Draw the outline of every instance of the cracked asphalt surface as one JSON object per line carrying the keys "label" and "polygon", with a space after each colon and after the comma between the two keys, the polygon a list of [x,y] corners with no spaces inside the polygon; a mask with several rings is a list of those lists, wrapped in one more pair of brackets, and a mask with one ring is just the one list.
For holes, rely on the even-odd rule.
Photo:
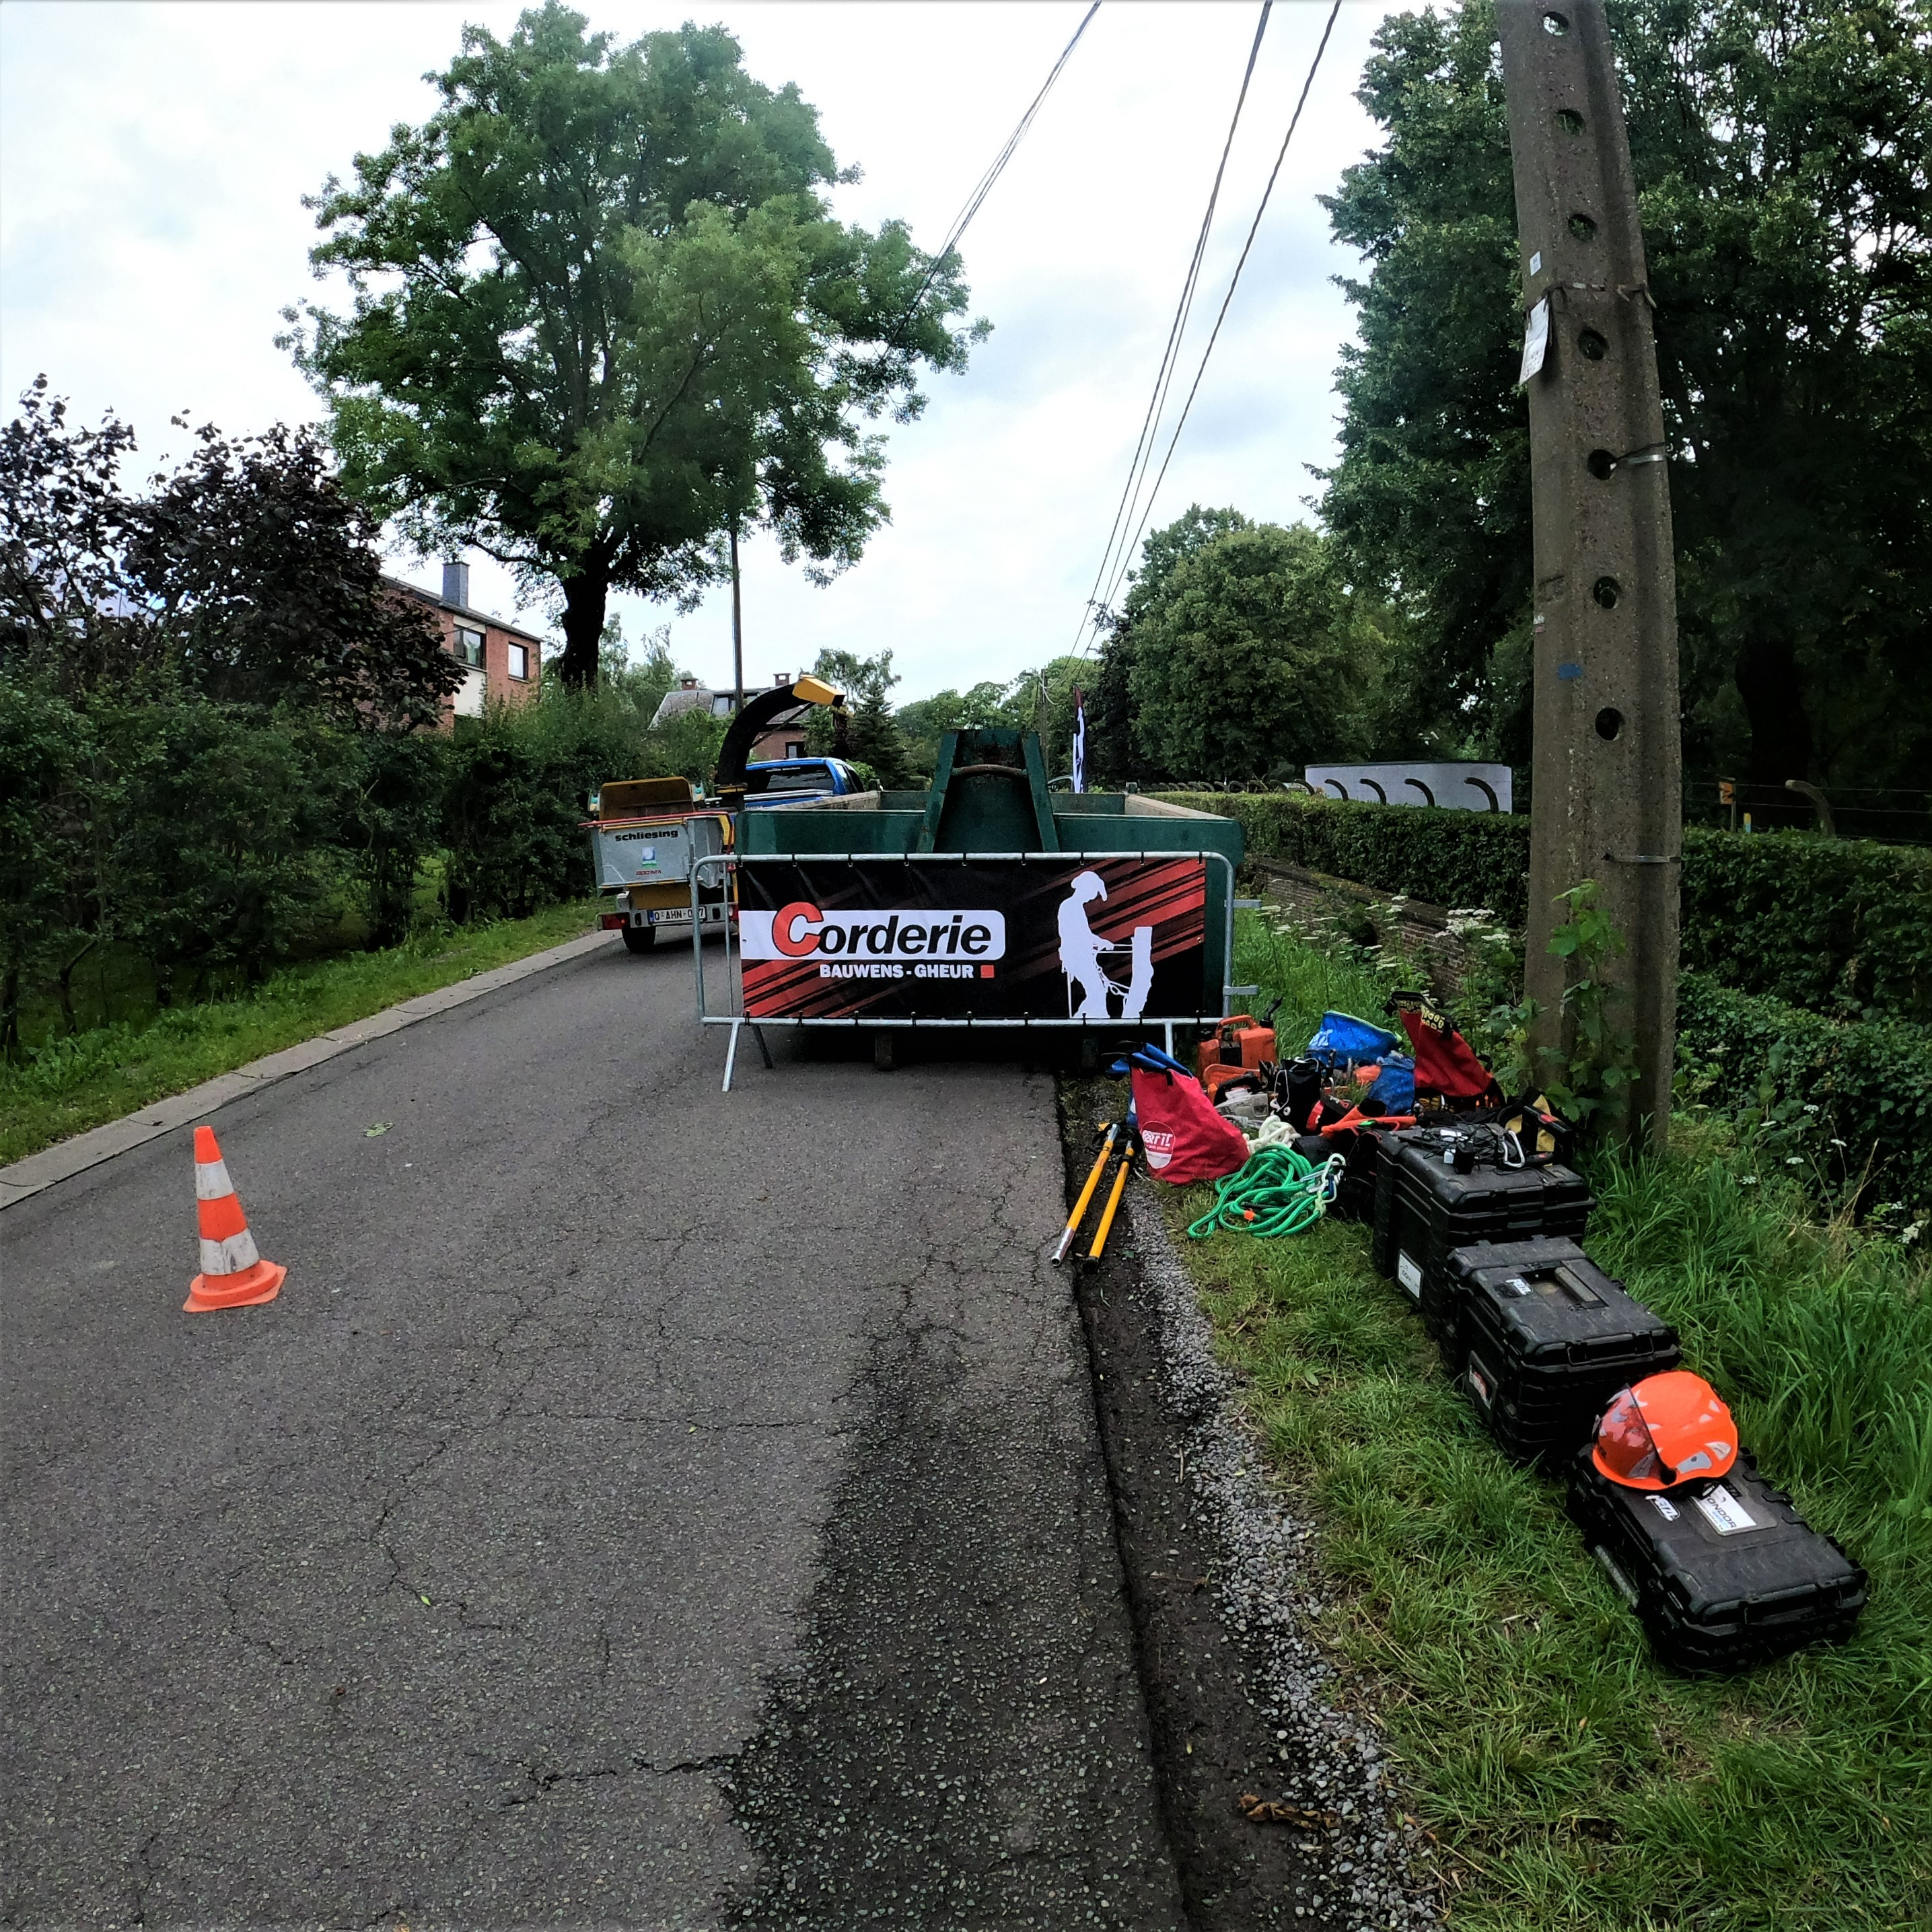
{"label": "cracked asphalt surface", "polygon": [[1065,1210],[1051,1078],[1010,1064],[910,1065],[890,1076],[775,1034],[776,1073],[741,1052],[737,1092],[718,1093],[723,1038],[692,1024],[688,954],[634,958],[614,945],[230,1105],[214,1122],[262,1252],[290,1269],[277,1303],[192,1318],[180,1311],[195,1252],[190,1135],[172,1134],[36,1196],[4,1214],[4,1832],[0,1920],[8,1924],[614,1925],[1179,1926],[1185,1922],[1159,1812],[1084,1353],[1066,1280],[1044,1260]]}

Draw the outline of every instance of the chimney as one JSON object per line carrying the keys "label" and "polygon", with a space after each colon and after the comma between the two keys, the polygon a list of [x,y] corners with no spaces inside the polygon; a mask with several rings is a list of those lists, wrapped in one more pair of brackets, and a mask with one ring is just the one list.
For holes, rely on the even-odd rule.
{"label": "chimney", "polygon": [[693,691],[698,688],[698,680],[693,676],[686,676],[680,680],[680,688],[686,691]]}
{"label": "chimney", "polygon": [[789,686],[793,681],[789,674],[786,673],[780,673],[776,676],[773,681],[775,688],[782,688]]}
{"label": "chimney", "polygon": [[445,604],[470,608],[469,566],[464,562],[452,559],[443,562],[442,601]]}

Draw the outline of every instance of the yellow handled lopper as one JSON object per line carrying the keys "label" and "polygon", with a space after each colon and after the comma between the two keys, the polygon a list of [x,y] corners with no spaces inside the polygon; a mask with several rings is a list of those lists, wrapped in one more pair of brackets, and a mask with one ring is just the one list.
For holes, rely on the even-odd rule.
{"label": "yellow handled lopper", "polygon": [[1124,1154],[1114,1183],[1088,1257],[1090,1261],[1097,1261],[1101,1256],[1125,1189],[1134,1150],[1131,1140]]}
{"label": "yellow handled lopper", "polygon": [[1091,1200],[1109,1160],[1120,1131],[1119,1124],[1109,1124],[1100,1153],[1078,1198],[1052,1259],[1057,1263],[1064,1259],[1072,1243],[1079,1224]]}

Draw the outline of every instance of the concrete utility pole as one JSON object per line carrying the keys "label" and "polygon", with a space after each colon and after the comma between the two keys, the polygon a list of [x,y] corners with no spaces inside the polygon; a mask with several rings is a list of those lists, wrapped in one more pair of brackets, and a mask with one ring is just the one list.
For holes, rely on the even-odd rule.
{"label": "concrete utility pole", "polygon": [[1681,855],[1681,753],[1674,568],[1667,470],[1647,278],[1627,134],[1602,0],[1498,0],[1498,10],[1523,277],[1534,517],[1534,791],[1526,988],[1544,1010],[1534,1037],[1539,1046],[1557,1043],[1566,964],[1547,952],[1557,894],[1592,878],[1628,950],[1604,964],[1612,1024],[1634,1036],[1639,1070],[1628,1133],[1646,1119],[1658,1145],[1666,1136],[1674,1053]]}

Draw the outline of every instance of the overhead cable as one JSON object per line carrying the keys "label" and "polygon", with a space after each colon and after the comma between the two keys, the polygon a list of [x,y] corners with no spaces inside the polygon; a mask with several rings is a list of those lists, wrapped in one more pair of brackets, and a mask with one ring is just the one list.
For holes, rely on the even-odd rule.
{"label": "overhead cable", "polygon": [[1100,6],[1101,0],[1094,0],[1024,115],[968,197],[934,257],[919,288],[891,333],[896,339],[916,310],[935,276],[946,262],[1026,134],[1046,98]]}
{"label": "overhead cable", "polygon": [[1132,519],[1133,505],[1156,440],[1157,423],[1177,364],[1179,345],[1190,310],[1227,164],[1270,12],[1273,0],[1264,0],[1240,86],[1180,295],[1119,505],[1075,640],[1076,654],[1090,623],[1097,628],[1102,605],[1097,602],[1124,524]]}
{"label": "overhead cable", "polygon": [[1103,602],[1111,605],[1139,542],[1204,375],[1306,101],[1340,10],[1340,0],[1335,0],[1246,240],[1151,490],[1148,494],[1132,541],[1124,550]]}

